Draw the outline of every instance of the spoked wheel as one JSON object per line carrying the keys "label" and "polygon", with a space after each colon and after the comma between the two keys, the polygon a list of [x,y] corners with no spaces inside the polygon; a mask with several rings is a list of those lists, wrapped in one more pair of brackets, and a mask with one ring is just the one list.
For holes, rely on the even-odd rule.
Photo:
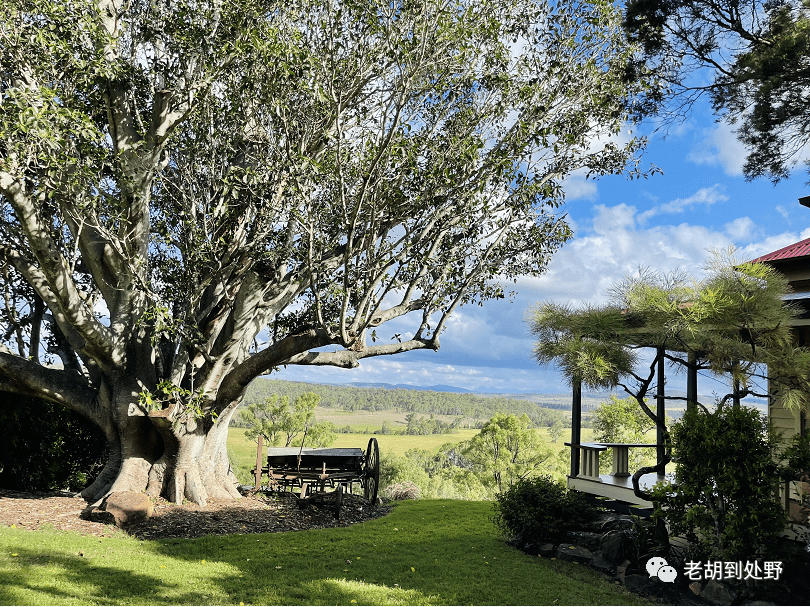
{"label": "spoked wheel", "polygon": [[369,500],[372,504],[376,504],[378,490],[380,471],[380,465],[379,448],[376,438],[372,437],[369,441],[365,456],[365,461],[363,471],[364,478],[363,485],[365,498]]}

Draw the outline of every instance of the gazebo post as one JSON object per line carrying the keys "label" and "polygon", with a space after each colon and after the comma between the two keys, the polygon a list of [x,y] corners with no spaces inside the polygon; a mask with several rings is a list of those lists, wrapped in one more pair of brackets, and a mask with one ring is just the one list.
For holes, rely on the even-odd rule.
{"label": "gazebo post", "polygon": [[[740,382],[735,376],[732,381],[733,399],[732,397],[733,406],[735,410],[740,408],[741,403],[740,394]],[[733,364],[733,372],[739,368],[739,363],[738,361]]]}
{"label": "gazebo post", "polygon": [[665,457],[664,432],[660,424],[664,424],[666,419],[665,402],[665,367],[664,348],[659,346],[658,349],[658,362],[657,366],[658,384],[657,395],[656,393],[657,407],[656,414],[660,423],[657,427],[656,439],[657,461],[659,463],[663,461]]}
{"label": "gazebo post", "polygon": [[693,352],[688,352],[687,379],[687,411],[691,411],[695,409],[698,401],[697,386],[697,355]]}
{"label": "gazebo post", "polygon": [[572,417],[571,440],[571,460],[570,477],[578,477],[580,470],[580,450],[579,446],[581,439],[581,414],[582,400],[581,381],[575,378],[572,382]]}

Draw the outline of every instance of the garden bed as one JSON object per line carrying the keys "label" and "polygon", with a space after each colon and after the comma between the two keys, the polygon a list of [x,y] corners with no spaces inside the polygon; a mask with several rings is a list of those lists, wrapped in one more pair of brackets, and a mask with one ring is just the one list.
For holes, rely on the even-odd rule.
{"label": "garden bed", "polygon": [[[317,528],[339,527],[379,517],[387,512],[386,507],[373,507],[361,496],[345,495],[339,521],[335,519],[332,510],[312,505],[304,509],[299,509],[297,497],[290,492],[249,494],[238,500],[222,500],[210,499],[205,507],[190,503],[177,505],[160,498],[154,500],[154,515],[145,522],[128,528],[126,533],[142,539],[182,537],[187,538],[216,535],[293,531]],[[33,530],[48,527],[103,537],[122,532],[115,527],[82,518],[82,513],[88,505],[83,498],[60,492],[23,492],[0,489],[0,525]]]}

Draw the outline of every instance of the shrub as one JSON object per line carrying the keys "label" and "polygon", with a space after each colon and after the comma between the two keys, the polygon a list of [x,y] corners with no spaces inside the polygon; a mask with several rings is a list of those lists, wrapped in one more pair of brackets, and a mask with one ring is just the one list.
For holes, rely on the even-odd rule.
{"label": "shrub", "polygon": [[597,510],[582,494],[567,490],[563,484],[548,475],[542,475],[537,477],[519,481],[506,491],[496,495],[494,522],[509,538],[513,543],[526,552],[534,553],[541,543],[563,541],[566,531],[578,528],[594,518]]}
{"label": "shrub", "polygon": [[675,484],[657,488],[654,492],[657,506],[655,515],[669,522],[671,532],[685,535],[697,556],[728,561],[745,560],[768,553],[786,522],[785,513],[778,501],[779,468],[777,464],[778,442],[765,419],[756,410],[740,406],[719,406],[714,413],[690,411],[672,429],[673,450],[678,463]]}
{"label": "shrub", "polygon": [[387,492],[389,496],[392,500],[419,499],[421,493],[419,488],[414,482],[406,481],[388,487]]}
{"label": "shrub", "polygon": [[87,486],[101,470],[106,460],[106,441],[100,429],[76,413],[60,405],[39,399],[0,392],[0,425],[3,429],[4,440],[0,441],[0,487],[19,490],[63,490],[78,491]]}

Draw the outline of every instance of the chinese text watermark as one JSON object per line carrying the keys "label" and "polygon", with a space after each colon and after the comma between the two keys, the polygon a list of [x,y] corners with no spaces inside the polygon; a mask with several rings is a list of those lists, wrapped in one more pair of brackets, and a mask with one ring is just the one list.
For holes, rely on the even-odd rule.
{"label": "chinese text watermark", "polygon": [[709,561],[704,564],[702,561],[686,561],[684,571],[684,575],[693,581],[714,580],[720,581],[725,580],[778,580],[782,572],[782,561],[765,561],[761,563],[757,561]]}

